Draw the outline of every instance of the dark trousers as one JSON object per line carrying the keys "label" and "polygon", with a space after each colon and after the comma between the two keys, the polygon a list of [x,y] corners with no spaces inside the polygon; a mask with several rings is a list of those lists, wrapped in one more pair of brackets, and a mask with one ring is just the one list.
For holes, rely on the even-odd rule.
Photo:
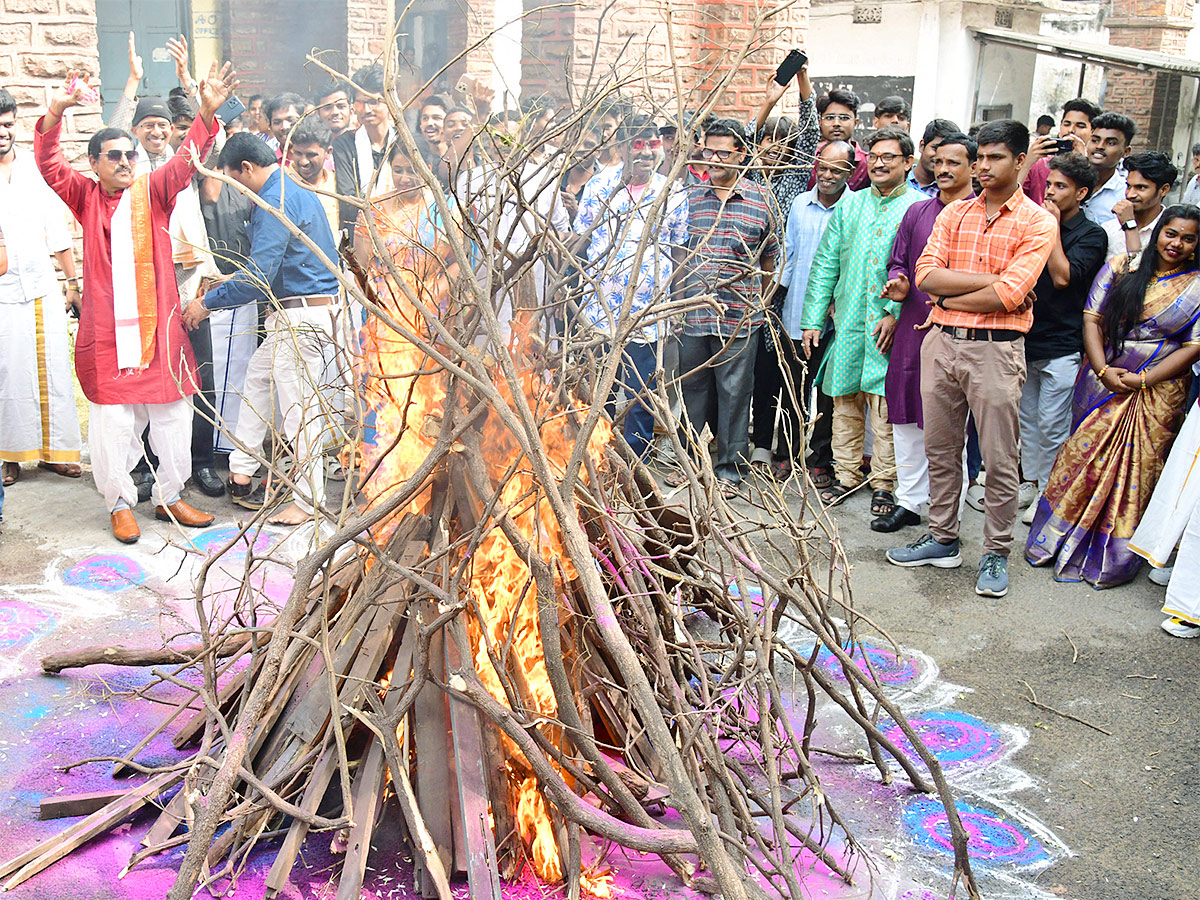
{"label": "dark trousers", "polygon": [[[198,381],[202,390],[192,398],[194,407],[191,448],[191,470],[214,467],[215,419],[215,386],[210,324],[206,319],[195,329],[188,333],[196,363]],[[157,468],[158,460],[149,446],[148,429],[142,435],[144,457],[134,469],[138,472],[148,472],[151,466]]]}
{"label": "dark trousers", "polygon": [[[779,356],[774,341],[768,339],[767,334],[768,327],[765,323],[759,330],[759,343],[754,368],[751,419],[751,439],[756,449],[771,451],[774,444],[779,394],[782,384]],[[787,341],[786,337],[777,331],[776,335]]]}
{"label": "dark trousers", "polygon": [[741,482],[741,464],[749,459],[749,417],[755,365],[759,343],[758,328],[747,336],[729,339],[713,336],[682,335],[679,339],[679,365],[685,416],[682,438],[685,447],[691,444],[690,429],[698,436],[706,423],[714,423],[717,446],[715,473],[719,479],[734,483]]}
{"label": "dark trousers", "polygon": [[656,387],[657,343],[629,342],[623,348],[621,362],[616,381],[606,403],[606,410],[615,423],[618,414],[617,407],[618,396],[623,388],[632,401],[624,410],[623,434],[630,447],[639,458],[645,459],[654,437],[654,415],[647,396]]}
{"label": "dark trousers", "polygon": [[833,401],[821,390],[816,377],[827,349],[833,343],[833,331],[821,338],[810,360],[805,358],[802,341],[784,338],[783,362],[788,368],[798,403],[794,403],[791,395],[786,389],[783,396],[784,414],[784,427],[780,443],[780,457],[798,465],[804,446],[804,431],[808,422],[813,422],[805,463],[810,467],[833,468],[832,435]]}

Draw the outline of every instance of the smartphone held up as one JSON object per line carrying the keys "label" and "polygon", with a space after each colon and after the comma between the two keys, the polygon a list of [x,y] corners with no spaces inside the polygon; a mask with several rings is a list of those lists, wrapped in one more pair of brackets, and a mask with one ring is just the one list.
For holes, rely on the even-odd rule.
{"label": "smartphone held up", "polygon": [[792,49],[777,69],[774,76],[775,81],[781,85],[787,85],[808,61],[806,54],[798,49]]}

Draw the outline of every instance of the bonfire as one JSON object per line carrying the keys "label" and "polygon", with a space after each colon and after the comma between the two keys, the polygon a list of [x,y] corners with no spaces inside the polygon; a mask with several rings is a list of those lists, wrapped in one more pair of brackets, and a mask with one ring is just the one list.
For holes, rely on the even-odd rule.
{"label": "bonfire", "polygon": [[[344,854],[337,897],[358,898],[372,853],[411,855],[422,895],[449,900],[452,882],[465,877],[472,898],[500,898],[502,882],[529,874],[575,898],[610,894],[604,859],[583,851],[588,839],[656,855],[690,888],[727,898],[803,897],[805,873],[817,865],[850,881],[871,869],[857,865],[858,845],[820,783],[813,740],[819,697],[831,698],[858,727],[883,780],[898,766],[916,790],[938,793],[954,835],[956,875],[976,897],[962,827],[940,767],[873,676],[851,660],[859,623],[836,530],[820,510],[791,511],[783,486],[759,483],[753,498],[760,516],[737,512],[721,494],[707,457],[692,463],[671,428],[667,432],[690,484],[669,499],[590,399],[608,396],[618,364],[611,351],[550,329],[579,300],[566,265],[549,272],[540,303],[528,304],[537,260],[566,260],[568,249],[543,219],[515,251],[506,204],[537,218],[526,192],[530,157],[510,149],[490,170],[486,197],[458,197],[419,164],[442,220],[463,223],[447,234],[456,273],[437,289],[393,263],[383,291],[328,262],[374,322],[361,358],[363,428],[346,451],[348,501],[325,524],[318,547],[296,564],[292,595],[276,609],[248,590],[235,604],[218,603],[197,584],[198,643],[155,650],[87,650],[43,662],[48,671],[93,663],[156,664],[186,695],[158,728],[114,762],[118,771],[148,776],[133,788],[61,806],[85,817],[51,841],[0,866],[9,889],[153,803],[162,806],[130,864],[187,844],[171,899],[190,898],[199,885],[229,890],[252,852],[272,854],[268,893],[282,892],[306,839],[331,840]],[[544,137],[566,154],[598,101],[582,102]],[[164,730],[185,755],[167,768],[145,767],[137,755]],[[386,817],[399,817],[404,846],[372,846],[376,828]],[[786,621],[812,634],[812,653],[801,655],[777,636]],[[912,761],[875,723],[881,714],[897,723],[921,762]],[[835,655],[847,676],[842,686],[814,664],[821,649]],[[387,93],[400,139],[419,160],[396,95]],[[652,397],[660,421],[672,422],[664,385]],[[267,561],[249,550],[245,577]],[[515,301],[517,313],[507,328],[499,309]],[[828,850],[834,834],[847,853]]]}

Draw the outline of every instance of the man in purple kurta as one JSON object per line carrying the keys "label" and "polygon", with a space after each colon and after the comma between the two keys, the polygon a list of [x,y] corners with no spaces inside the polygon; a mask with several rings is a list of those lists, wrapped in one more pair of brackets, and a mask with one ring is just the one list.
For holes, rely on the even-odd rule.
{"label": "man in purple kurta", "polygon": [[902,302],[885,378],[885,395],[889,418],[892,425],[897,469],[896,505],[891,513],[874,519],[870,527],[877,532],[894,532],[905,526],[920,524],[920,506],[929,501],[928,461],[925,454],[920,386],[920,358],[930,297],[915,286],[915,265],[924,249],[938,215],[950,203],[973,195],[971,178],[976,154],[976,143],[962,133],[947,136],[938,147],[934,159],[935,180],[940,192],[928,200],[914,204],[905,213],[894,241],[888,264],[888,279],[883,296]]}

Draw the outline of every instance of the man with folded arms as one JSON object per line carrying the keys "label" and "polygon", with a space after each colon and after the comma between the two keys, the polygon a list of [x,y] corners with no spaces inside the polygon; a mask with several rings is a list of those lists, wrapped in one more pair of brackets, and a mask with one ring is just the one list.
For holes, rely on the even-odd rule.
{"label": "man with folded arms", "polygon": [[933,328],[921,347],[921,391],[930,482],[930,532],[905,547],[887,551],[888,562],[901,566],[957,567],[962,563],[959,545],[959,503],[963,475],[962,456],[968,411],[975,415],[986,472],[984,546],[975,593],[1000,598],[1008,592],[1007,564],[1018,507],[1019,469],[1019,406],[1026,375],[1024,336],[1032,326],[1032,289],[1051,255],[1058,226],[1054,216],[1024,195],[1017,177],[1029,145],[1028,128],[1012,119],[985,123],[978,131],[977,175],[983,194],[952,203],[939,215],[915,270],[915,285],[931,296]]}
{"label": "man with folded arms", "polygon": [[[268,519],[269,524],[296,525],[312,520],[324,499],[323,435],[326,421],[321,409],[320,378],[334,347],[334,322],[339,308],[337,278],[313,251],[272,213],[254,205],[248,228],[251,244],[248,266],[189,306],[183,314],[188,329],[197,327],[212,310],[257,303],[265,298],[269,305],[265,339],[249,360],[229,465],[231,496],[236,504],[254,510],[268,503],[266,482],[251,490],[251,479],[258,470],[262,446],[278,403],[283,423],[283,432],[295,455],[297,498]],[[249,133],[232,135],[221,152],[219,168],[284,216],[319,247],[324,256],[336,265],[337,255],[330,223],[319,198],[293,179],[284,179],[272,149]]]}
{"label": "man with folded arms", "polygon": [[227,62],[218,75],[216,63],[200,87],[200,110],[179,153],[152,172],[134,177],[137,156],[131,135],[118,129],[102,128],[89,140],[88,157],[96,181],[75,170],[64,157],[59,143],[62,115],[95,94],[80,72],[69,72],[66,90],[57,91],[35,129],[34,152],[43,177],[77,218],[83,229],[84,287],[80,325],[76,345],[76,372],[90,404],[89,441],[95,480],[109,510],[114,537],[129,544],[141,535],[130,508],[137,502],[137,490],[129,473],[143,452],[139,436],[149,423],[151,446],[160,460],[153,492],[157,519],[194,527],[210,525],[214,516],[195,510],[179,496],[189,472],[192,406],[189,398],[198,390],[193,353],[183,329],[168,223],[178,193],[186,188],[194,172],[192,150],[205,157],[219,128],[214,114],[237,86],[232,67]]}

